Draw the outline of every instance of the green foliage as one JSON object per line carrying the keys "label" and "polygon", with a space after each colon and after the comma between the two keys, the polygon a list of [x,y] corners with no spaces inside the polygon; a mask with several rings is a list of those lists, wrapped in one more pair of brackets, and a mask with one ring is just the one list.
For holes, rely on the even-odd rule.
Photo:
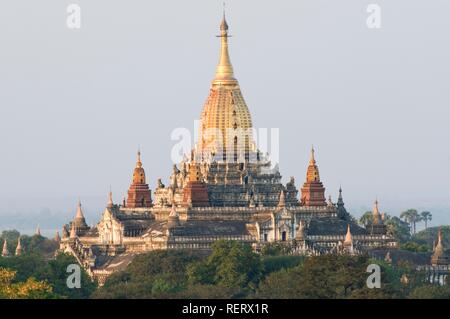
{"label": "green foliage", "polygon": [[416,288],[409,294],[408,298],[413,299],[450,299],[450,286],[448,285],[444,286],[430,285],[425,285]]}
{"label": "green foliage", "polygon": [[366,211],[360,218],[358,223],[366,228],[373,224],[373,213],[370,211]]}
{"label": "green foliage", "polygon": [[426,246],[428,245],[423,245],[416,243],[418,242],[411,241],[409,242],[403,243],[400,245],[400,249],[415,252],[425,252],[429,251],[429,247]]}
{"label": "green foliage", "polygon": [[68,288],[66,283],[68,275],[67,270],[68,265],[77,263],[76,259],[71,255],[63,253],[57,255],[55,259],[50,260],[39,278],[45,278],[52,286],[55,293],[66,298],[77,299],[87,298],[94,292],[97,287],[96,283],[92,281],[88,274],[87,274],[81,266],[81,288]]}
{"label": "green foliage", "polygon": [[264,275],[265,275],[284,269],[292,268],[297,266],[305,260],[305,257],[301,256],[291,256],[285,255],[283,256],[264,256],[262,259],[263,263]]}
{"label": "green foliage", "polygon": [[428,222],[432,220],[432,213],[428,211],[422,211],[420,214],[421,222],[422,220],[425,224],[425,229],[429,228],[428,227]]}
{"label": "green foliage", "polygon": [[126,271],[118,272],[109,277],[104,286],[99,289],[93,294],[92,298],[166,298],[175,297],[178,292],[186,289],[187,283],[186,266],[198,260],[199,256],[191,252],[187,251],[163,250],[165,251],[156,251],[137,256],[128,267]]}
{"label": "green foliage", "polygon": [[18,272],[9,269],[1,268],[0,266],[0,298],[5,299],[50,299],[58,297],[53,293],[52,288],[46,281],[38,281],[32,277],[23,282],[18,282],[16,279],[16,273]]}
{"label": "green foliage", "polygon": [[19,256],[13,256],[6,258],[0,258],[0,267],[11,269],[17,271],[16,278],[17,281],[24,281],[30,277],[39,277],[38,275],[44,272],[45,266],[46,268],[46,263],[42,255],[37,253],[31,254],[26,254]]}
{"label": "green foliage", "polygon": [[[90,278],[84,270],[81,271],[81,288],[68,289],[66,282],[69,273],[66,272],[68,265],[77,263],[74,257],[66,254],[58,254],[55,258],[55,254],[58,247],[58,243],[39,235],[30,236],[22,235],[17,231],[2,231],[2,239],[8,240],[8,247],[12,256],[5,258],[0,257],[0,267],[6,268],[15,271],[14,282],[27,282],[32,286],[40,285],[31,279],[44,282],[50,286],[52,291],[52,296],[56,296],[59,298],[88,298],[96,288],[96,284],[92,282]],[[15,250],[19,236],[21,237],[22,253],[19,257],[14,255]]]}
{"label": "green foliage", "polygon": [[415,234],[416,232],[416,224],[421,221],[421,217],[416,209],[408,209],[400,214],[400,218],[405,220],[406,222],[410,224],[412,233]]}
{"label": "green foliage", "polygon": [[21,239],[22,251],[23,254],[34,254],[36,253],[41,254],[49,258],[53,257],[54,254],[58,248],[58,243],[53,240],[45,238],[45,237],[38,235],[29,236],[25,235],[21,235],[17,230],[5,230],[0,237],[0,248],[3,247],[4,240],[6,239],[8,244],[8,249],[12,256],[15,252],[18,241],[19,235]]}
{"label": "green foliage", "polygon": [[395,273],[391,267],[380,262],[382,283],[380,289],[371,289],[367,288],[366,281],[369,275],[366,271],[368,264],[375,262],[363,256],[331,255],[310,257],[298,266],[293,268],[280,270],[269,275],[261,282],[255,295],[256,298],[279,298],[284,299],[299,298],[322,299],[349,298],[391,298],[401,296],[400,284],[392,284],[399,282],[399,277],[401,272]]}
{"label": "green foliage", "polygon": [[259,280],[262,274],[263,265],[259,256],[253,252],[249,245],[242,244],[236,241],[217,241],[212,245],[213,250],[212,254],[205,260],[191,265],[188,270],[189,282],[192,284],[213,284],[229,288],[233,288],[237,287],[242,288],[253,287]]}
{"label": "green foliage", "polygon": [[407,222],[403,221],[398,217],[397,216],[393,216],[386,219],[385,222],[387,229],[388,233],[390,234],[401,243],[407,242],[411,239],[410,228],[409,224]]}
{"label": "green foliage", "polygon": [[290,254],[291,250],[290,246],[282,243],[276,242],[272,242],[274,243],[269,243],[265,244],[261,250],[261,254],[264,256],[277,256]]}
{"label": "green foliage", "polygon": [[450,226],[442,226],[440,227],[429,227],[429,228],[416,233],[412,238],[412,240],[422,245],[426,245],[431,249],[433,244],[437,239],[439,228],[440,228],[442,232],[443,242],[444,247],[449,247],[450,245]]}
{"label": "green foliage", "polygon": [[59,254],[54,260],[46,260],[41,254],[35,253],[33,254],[26,254],[19,256],[14,256],[6,258],[0,258],[0,267],[11,269],[16,272],[15,279],[16,282],[25,282],[30,278],[35,278],[36,280],[48,283],[51,287],[54,294],[60,298],[87,298],[96,288],[96,284],[92,282],[90,278],[84,270],[81,271],[81,288],[68,289],[66,281],[69,274],[66,271],[68,265],[77,263],[74,257],[66,254]]}

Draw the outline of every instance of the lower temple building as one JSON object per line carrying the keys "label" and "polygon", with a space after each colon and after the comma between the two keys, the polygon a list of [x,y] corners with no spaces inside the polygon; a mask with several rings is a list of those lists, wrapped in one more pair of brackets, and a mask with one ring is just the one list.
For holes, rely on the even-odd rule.
{"label": "lower temple building", "polygon": [[228,51],[228,25],[224,17],[220,26],[221,50],[215,77],[201,115],[200,137],[191,153],[185,156],[183,161],[174,167],[167,186],[159,179],[152,193],[146,181],[145,173],[139,152],[126,200],[119,204],[115,204],[110,193],[108,202],[99,222],[94,226],[88,227],[79,202],[75,218],[68,224],[63,226],[60,249],[74,255],[90,274],[102,280],[111,273],[126,266],[136,254],[163,249],[188,249],[208,252],[216,240],[234,240],[250,244],[257,252],[270,243],[278,242],[289,246],[293,254],[312,255],[335,253],[357,254],[376,249],[395,249],[398,243],[389,235],[376,201],[373,211],[373,225],[368,229],[359,226],[345,209],[341,188],[336,202],[325,198],[325,188],[321,180],[315,154],[312,148],[304,184],[297,186],[293,177],[286,185],[282,183],[278,165],[272,165],[269,156],[258,149],[253,137],[251,115],[245,102],[238,82],[235,78]]}

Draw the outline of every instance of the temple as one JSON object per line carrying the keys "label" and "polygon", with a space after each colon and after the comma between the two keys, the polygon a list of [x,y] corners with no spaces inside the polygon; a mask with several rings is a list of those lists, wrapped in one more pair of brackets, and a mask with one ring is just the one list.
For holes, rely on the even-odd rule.
{"label": "temple", "polygon": [[293,176],[286,184],[282,184],[278,164],[273,165],[268,154],[261,152],[254,141],[252,119],[232,66],[229,53],[229,27],[224,15],[220,25],[220,57],[208,96],[201,112],[200,135],[195,147],[178,165],[174,165],[167,186],[159,179],[152,195],[146,180],[140,152],[134,170],[126,201],[120,204],[114,203],[111,192],[99,222],[93,228],[87,225],[79,202],[74,220],[63,226],[59,250],[72,253],[91,275],[102,281],[111,273],[124,267],[138,254],[159,249],[188,249],[208,252],[215,241],[222,239],[238,241],[249,244],[258,252],[266,245],[277,242],[289,247],[292,254],[313,255],[336,253],[358,254],[374,249],[395,249],[397,244],[393,237],[388,233],[382,219],[374,212],[374,226],[369,229],[361,228],[346,210],[340,188],[336,204],[325,197],[325,188],[320,176],[314,147],[312,148],[306,171],[306,178],[299,191]]}

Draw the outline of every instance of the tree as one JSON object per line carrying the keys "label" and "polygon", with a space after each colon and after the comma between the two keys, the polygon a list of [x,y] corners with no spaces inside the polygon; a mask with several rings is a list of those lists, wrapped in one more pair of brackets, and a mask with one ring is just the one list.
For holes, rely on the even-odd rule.
{"label": "tree", "polygon": [[68,276],[67,269],[70,264],[76,264],[77,262],[74,256],[64,253],[59,253],[55,259],[49,261],[46,266],[40,274],[37,274],[38,278],[47,280],[52,285],[54,293],[65,298],[77,299],[88,298],[94,292],[97,287],[96,283],[94,283],[86,272],[81,266],[81,287],[72,289],[67,287],[67,278]]}
{"label": "tree", "polygon": [[448,285],[440,286],[428,284],[429,285],[420,286],[412,290],[408,297],[410,299],[450,299],[450,286]]}
{"label": "tree", "polygon": [[264,256],[262,259],[264,267],[263,268],[263,275],[267,275],[274,272],[284,269],[292,268],[297,266],[307,258],[305,256],[291,255],[284,256]]}
{"label": "tree", "polygon": [[404,219],[404,220],[410,224],[412,234],[415,234],[416,232],[416,223],[419,222],[420,222],[421,218],[419,214],[416,209],[408,209],[400,214],[400,218]]}
{"label": "tree", "polygon": [[288,255],[290,254],[292,249],[291,246],[283,244],[284,243],[275,242],[271,242],[273,243],[268,243],[263,246],[261,250],[261,254],[264,256],[277,256]]}
{"label": "tree", "polygon": [[404,250],[415,252],[426,252],[428,251],[428,247],[426,245],[422,245],[413,241],[410,241],[400,245],[400,247],[403,251]]}
{"label": "tree", "polygon": [[92,294],[93,298],[116,298],[120,299],[133,298],[176,298],[179,292],[184,291],[188,285],[186,267],[200,258],[198,255],[192,252],[179,250],[160,250],[136,256],[127,269],[113,274],[108,278],[104,286],[100,288]]}
{"label": "tree", "polygon": [[[311,256],[303,263],[296,267],[288,269],[283,269],[268,276],[261,282],[255,295],[256,298],[275,298],[288,299],[297,298],[320,299],[351,298],[356,298],[360,297],[369,298],[383,298],[390,297],[392,294],[390,286],[382,283],[382,289],[367,289],[366,282],[368,275],[366,271],[369,261],[367,257],[363,256],[333,255]],[[382,281],[385,276],[381,275]]]}
{"label": "tree", "polygon": [[366,229],[367,228],[371,225],[372,225],[373,221],[373,213],[371,211],[367,211],[360,217],[359,222],[359,224],[363,225]]}
{"label": "tree", "polygon": [[397,216],[393,216],[386,219],[385,220],[385,224],[387,228],[387,232],[393,236],[400,242],[405,242],[409,241],[411,237],[409,224],[407,222],[403,221],[398,217]]}
{"label": "tree", "polygon": [[425,231],[428,227],[428,221],[431,221],[432,219],[432,213],[428,211],[422,211],[420,214],[422,222],[423,220],[425,224]]}
{"label": "tree", "polygon": [[215,242],[212,246],[213,252],[206,260],[190,265],[187,270],[190,284],[210,284],[217,285],[229,288],[251,288],[255,286],[259,280],[262,274],[263,266],[259,255],[255,254],[250,246],[236,241],[225,241],[221,240]]}
{"label": "tree", "polygon": [[14,282],[16,276],[16,272],[5,268],[0,268],[0,298],[13,299],[42,299],[55,298],[56,296],[53,292],[51,286],[47,282],[43,281],[38,281],[32,277],[28,278],[25,282]]}

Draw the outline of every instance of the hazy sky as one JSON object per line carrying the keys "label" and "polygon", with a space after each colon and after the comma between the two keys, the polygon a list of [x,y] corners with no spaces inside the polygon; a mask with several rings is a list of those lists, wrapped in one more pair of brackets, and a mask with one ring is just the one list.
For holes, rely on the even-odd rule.
{"label": "hazy sky", "polygon": [[[16,0],[2,2],[0,16],[0,229],[11,227],[29,229],[39,222],[46,229],[56,228],[74,214],[77,197],[82,197],[89,223],[97,222],[111,184],[115,201],[121,201],[130,183],[136,150],[140,146],[150,187],[154,189],[158,176],[166,182],[171,171],[170,151],[175,142],[170,139],[171,130],[180,126],[193,130],[194,120],[199,119],[218,60],[219,42],[217,37],[223,2],[210,0],[122,1],[111,0],[33,1]],[[285,181],[295,175],[297,186],[304,181],[310,146],[314,143],[322,180],[329,194],[336,198],[338,187],[342,184],[346,204],[356,216],[369,207],[377,196],[382,210],[394,214],[411,207],[433,210],[436,221],[450,223],[450,149],[447,144],[450,134],[450,67],[449,20],[450,4],[448,0],[401,0],[391,1],[331,0],[237,1],[227,1],[227,15],[231,33],[230,48],[231,59],[244,96],[252,114],[254,127],[280,128],[280,168]],[[81,29],[73,30],[66,27],[66,8],[71,2],[81,5]],[[368,3],[378,3],[382,10],[382,29],[367,29]]]}

